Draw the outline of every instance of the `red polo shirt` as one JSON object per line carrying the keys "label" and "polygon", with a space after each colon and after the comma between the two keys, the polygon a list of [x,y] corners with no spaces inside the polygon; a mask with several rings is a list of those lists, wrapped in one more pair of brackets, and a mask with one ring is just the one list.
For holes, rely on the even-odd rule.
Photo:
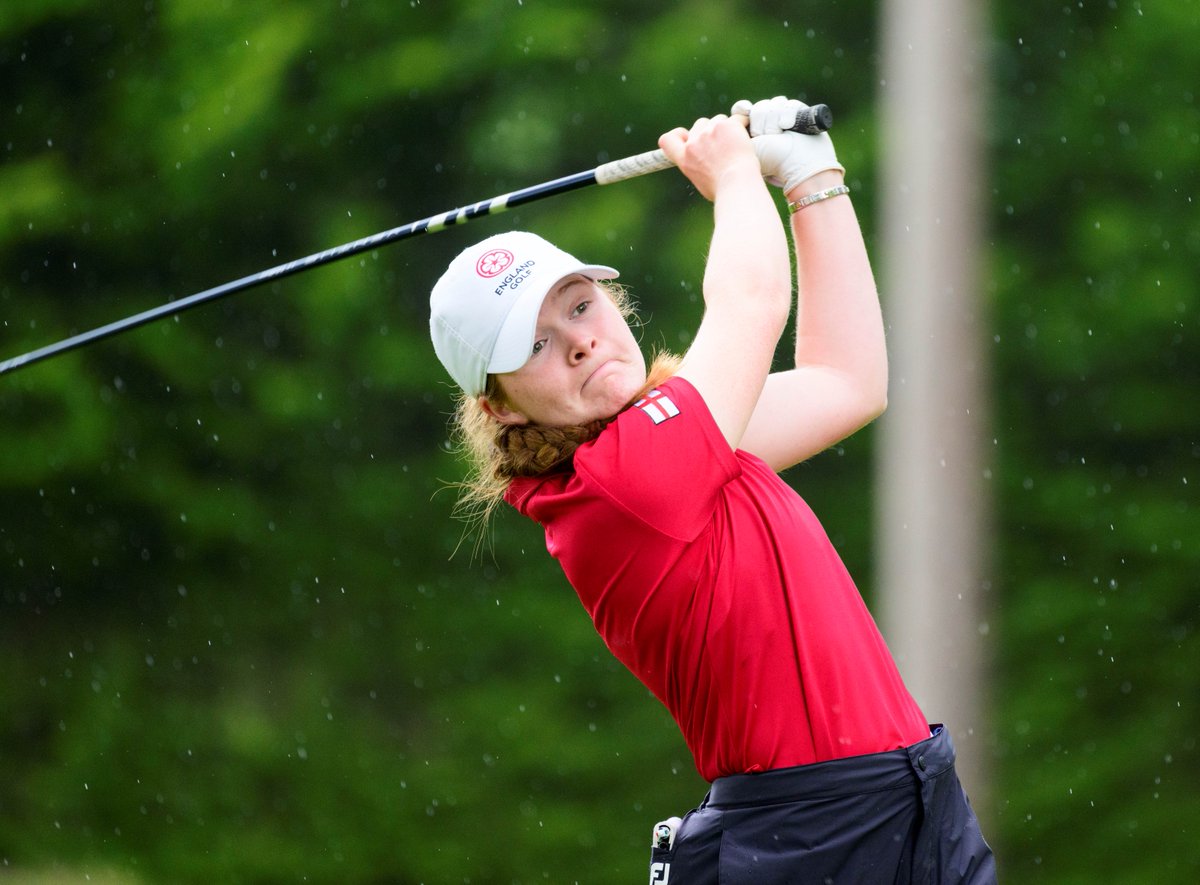
{"label": "red polo shirt", "polygon": [[930,736],[927,721],[903,684],[887,648],[856,587],[813,513],[798,495],[756,456],[730,449],[697,390],[676,377],[624,412],[594,441],[576,451],[574,473],[513,481],[506,499],[545,528],[548,551],[558,560],[607,647],[665,704],[678,723],[700,774],[708,781],[727,774],[761,771],[905,747]]}

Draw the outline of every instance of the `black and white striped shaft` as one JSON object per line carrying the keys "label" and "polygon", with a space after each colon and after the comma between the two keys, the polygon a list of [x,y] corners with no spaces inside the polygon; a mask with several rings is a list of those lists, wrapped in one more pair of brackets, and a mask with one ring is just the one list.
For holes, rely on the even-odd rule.
{"label": "black and white striped shaft", "polygon": [[[673,166],[660,149],[602,164],[593,169],[538,184],[400,226],[321,251],[161,305],[0,362],[0,375],[48,358],[250,288],[417,235],[437,232],[448,227],[551,196],[592,185],[605,185],[663,170]],[[827,106],[815,104],[803,119],[799,119],[792,129],[810,134],[826,130],[832,123]]]}

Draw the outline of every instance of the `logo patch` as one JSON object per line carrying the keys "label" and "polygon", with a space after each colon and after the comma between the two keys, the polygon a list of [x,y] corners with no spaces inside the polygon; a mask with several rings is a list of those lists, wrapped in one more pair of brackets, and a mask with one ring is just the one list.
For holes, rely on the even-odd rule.
{"label": "logo patch", "polygon": [[656,426],[680,414],[680,410],[670,398],[657,389],[650,392],[643,398],[634,403],[634,407],[639,409],[649,416]]}
{"label": "logo patch", "polygon": [[514,256],[510,251],[503,249],[497,249],[488,252],[481,256],[476,265],[476,271],[479,276],[486,278],[492,278],[504,272],[514,261]]}
{"label": "logo patch", "polygon": [[525,280],[529,278],[536,263],[531,260],[517,266],[507,265],[510,269],[508,273],[498,281],[495,291],[495,296],[502,296],[506,290],[516,290]]}

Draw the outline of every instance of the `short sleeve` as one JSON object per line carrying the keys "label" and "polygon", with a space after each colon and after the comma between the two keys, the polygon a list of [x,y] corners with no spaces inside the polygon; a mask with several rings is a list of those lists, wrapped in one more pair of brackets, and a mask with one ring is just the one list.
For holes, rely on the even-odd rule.
{"label": "short sleeve", "polygon": [[594,443],[577,452],[574,466],[580,480],[602,492],[615,504],[652,529],[681,541],[692,541],[711,520],[723,487],[741,473],[739,462],[718,427],[700,393],[687,381],[674,377],[622,412]]}

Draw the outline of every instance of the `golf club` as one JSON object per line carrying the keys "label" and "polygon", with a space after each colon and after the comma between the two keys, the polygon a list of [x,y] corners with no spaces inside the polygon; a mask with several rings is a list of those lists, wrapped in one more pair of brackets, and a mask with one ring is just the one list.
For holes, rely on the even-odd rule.
{"label": "golf club", "polygon": [[[538,184],[423,219],[321,251],[161,305],[0,362],[0,375],[116,334],[256,286],[416,235],[436,232],[450,226],[568,191],[592,185],[605,185],[663,170],[673,165],[660,149],[605,163],[593,169]],[[812,135],[828,130],[832,124],[832,114],[827,105],[818,104],[801,110],[790,130]]]}

